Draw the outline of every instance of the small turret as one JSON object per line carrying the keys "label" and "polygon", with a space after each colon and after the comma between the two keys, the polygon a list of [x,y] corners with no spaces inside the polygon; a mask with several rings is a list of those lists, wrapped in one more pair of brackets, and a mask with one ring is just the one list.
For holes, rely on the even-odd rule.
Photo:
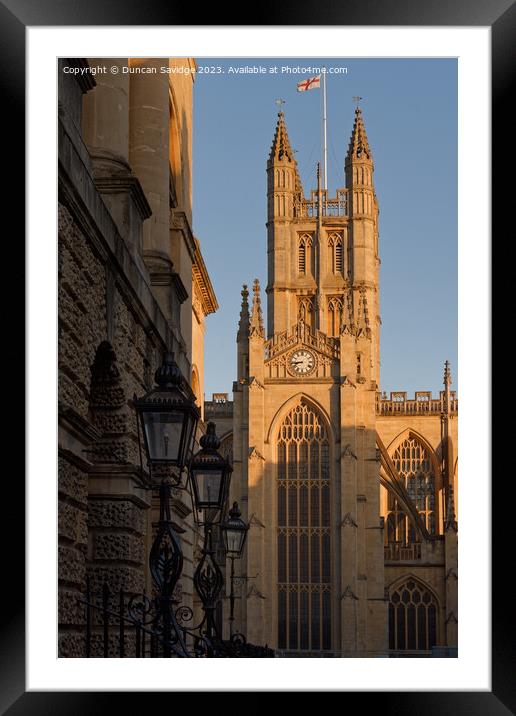
{"label": "small turret", "polygon": [[350,141],[346,158],[346,167],[352,163],[358,161],[362,162],[366,161],[372,163],[372,153],[370,148],[360,107],[357,107],[355,113],[355,119]]}
{"label": "small turret", "polygon": [[294,217],[294,198],[302,193],[301,182],[294,153],[290,143],[283,112],[278,112],[278,119],[267,165],[268,183],[268,215],[269,221],[275,218],[290,219]]}
{"label": "small turret", "polygon": [[249,327],[250,325],[249,334],[250,336],[257,335],[263,338],[264,336],[264,326],[261,306],[260,287],[259,280],[255,278],[253,285],[253,302]]}
{"label": "small turret", "polygon": [[283,112],[278,112],[278,119],[269,157],[269,164],[282,161],[295,162],[294,155],[290,142],[287,131]]}
{"label": "small turret", "polygon": [[249,305],[248,301],[249,291],[244,283],[241,293],[242,298],[239,322],[237,336],[237,385],[248,376],[249,348],[249,338],[250,324]]}
{"label": "small turret", "polygon": [[373,182],[374,163],[366,132],[361,110],[357,106],[354,124],[345,161],[346,184],[350,203],[350,215],[376,217],[377,208]]}
{"label": "small turret", "polygon": [[250,321],[248,300],[249,292],[246,284],[244,284],[241,293],[242,298],[239,322],[237,336],[237,342],[247,338],[249,334],[249,329]]}

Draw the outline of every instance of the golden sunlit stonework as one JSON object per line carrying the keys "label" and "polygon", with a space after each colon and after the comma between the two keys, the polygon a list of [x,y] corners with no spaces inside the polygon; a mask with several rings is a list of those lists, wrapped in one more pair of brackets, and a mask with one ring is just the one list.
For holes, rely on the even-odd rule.
{"label": "golden sunlit stonework", "polygon": [[450,365],[445,363],[443,390],[435,398],[428,392],[418,392],[410,399],[404,391],[386,395],[380,391],[380,339],[378,207],[373,178],[374,164],[361,110],[357,108],[345,163],[346,185],[330,197],[320,182],[306,199],[282,111],[279,115],[267,166],[267,224],[268,246],[267,333],[262,315],[260,285],[254,281],[251,306],[247,285],[243,289],[237,340],[237,374],[231,402],[224,393],[205,403],[206,416],[216,422],[226,452],[233,460],[232,498],[238,501],[250,526],[246,556],[241,562],[242,586],[237,606],[237,625],[253,643],[267,643],[284,656],[455,656],[457,652],[457,399],[451,388]]}
{"label": "golden sunlit stonework", "polygon": [[[232,400],[223,392],[204,402],[204,320],[219,308],[192,219],[192,105],[196,64],[194,58],[74,58],[59,60],[59,413],[59,656],[85,656],[85,589],[101,594],[104,585],[127,601],[152,591],[149,554],[159,516],[158,499],[146,485],[145,467],[141,468],[133,396],[147,393],[163,355],[171,350],[202,411],[196,446],[208,420],[216,422],[221,452],[234,463],[230,501],[237,500],[249,527],[247,550],[237,566],[235,628],[253,643],[275,647],[277,656],[454,656],[457,648],[457,399],[451,388],[451,368],[446,362],[443,389],[437,397],[427,392],[383,394],[380,389],[380,339],[378,209],[373,180],[373,158],[361,112],[358,108],[345,162],[346,185],[330,196],[320,183],[305,196],[282,112],[279,116],[267,165],[268,272],[266,328],[259,283],[243,287],[237,338],[237,371]],[[184,567],[173,598],[200,616],[192,578],[202,547],[186,491],[174,490],[170,502],[174,528],[180,536]],[[92,626],[90,656],[120,656],[96,622]],[[228,576],[217,610],[218,627],[228,636]],[[91,75],[89,66],[117,67],[119,72]],[[143,656],[133,641],[125,645],[124,657]],[[224,568],[227,556],[216,544],[216,560]]]}

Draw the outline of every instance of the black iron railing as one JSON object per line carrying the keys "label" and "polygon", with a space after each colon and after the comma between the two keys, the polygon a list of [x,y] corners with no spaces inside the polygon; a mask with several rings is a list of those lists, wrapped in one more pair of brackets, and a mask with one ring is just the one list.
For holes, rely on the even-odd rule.
{"label": "black iron railing", "polygon": [[121,590],[113,593],[105,582],[99,592],[92,592],[88,581],[85,595],[80,601],[85,607],[85,657],[90,658],[183,658],[187,657],[196,658],[210,657],[227,658],[275,658],[275,651],[265,646],[259,646],[248,643],[243,635],[239,633],[233,635],[230,640],[223,640],[216,634],[208,634],[197,628],[188,626],[194,615],[190,607],[176,604],[170,614],[170,628],[163,627],[162,614],[158,598],[151,598],[145,594],[130,595]]}

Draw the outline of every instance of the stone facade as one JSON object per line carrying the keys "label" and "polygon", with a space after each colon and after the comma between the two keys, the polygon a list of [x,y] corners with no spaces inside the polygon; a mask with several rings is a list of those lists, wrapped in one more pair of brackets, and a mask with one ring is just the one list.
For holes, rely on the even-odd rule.
{"label": "stone facade", "polygon": [[415,651],[429,656],[433,647],[457,646],[457,399],[450,389],[451,375],[446,363],[443,391],[437,399],[421,391],[410,401],[403,392],[386,397],[380,393],[380,340],[378,208],[373,179],[374,165],[361,111],[357,109],[345,163],[346,185],[331,198],[318,177],[318,186],[305,198],[282,112],[279,116],[268,162],[268,245],[267,334],[262,316],[260,286],[254,282],[251,307],[248,288],[244,285],[237,341],[237,374],[231,402],[221,394],[205,405],[205,413],[215,420],[233,458],[232,499],[237,499],[250,526],[246,554],[238,566],[245,585],[237,602],[237,625],[253,643],[267,643],[287,655],[377,656]]}
{"label": "stone facade", "polygon": [[[107,59],[107,66],[119,65],[119,75],[74,74],[63,70],[88,68],[86,59],[59,60],[59,253],[59,656],[84,656],[84,606],[78,601],[88,585],[97,594],[105,582],[114,594],[122,588],[127,596],[151,589],[147,561],[157,514],[156,499],[145,486],[145,471],[141,473],[133,395],[141,396],[151,388],[155,371],[166,351],[172,351],[185,378],[202,386],[204,319],[218,307],[197,239],[193,237],[191,181],[192,110],[194,73],[150,74],[124,72],[124,68],[167,62],[195,68],[193,59]],[[173,499],[174,520],[185,530],[181,537],[185,560],[181,587],[186,605],[192,602],[192,565],[195,536],[188,498],[180,491]],[[203,295],[194,310],[194,294]]]}

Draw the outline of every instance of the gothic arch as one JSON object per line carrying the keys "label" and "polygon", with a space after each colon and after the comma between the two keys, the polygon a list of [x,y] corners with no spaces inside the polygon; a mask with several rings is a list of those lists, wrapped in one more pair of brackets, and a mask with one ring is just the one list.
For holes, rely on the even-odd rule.
{"label": "gothic arch", "polygon": [[342,321],[342,317],[343,301],[341,297],[337,296],[333,296],[328,299],[327,314],[327,335],[329,336],[338,337],[340,332],[340,328]]}
{"label": "gothic arch", "polygon": [[437,456],[436,451],[424,436],[420,433],[412,428],[409,427],[400,432],[390,443],[387,449],[390,456],[407,438],[412,438],[420,442],[428,453],[432,462],[436,475],[441,481],[441,473]]}
{"label": "gothic arch", "polygon": [[195,400],[198,405],[202,405],[201,404],[200,381],[199,380],[198,369],[194,363],[191,370],[191,387],[193,392],[195,396]]}
{"label": "gothic arch", "polygon": [[328,246],[331,263],[331,270],[334,275],[344,275],[344,242],[341,234],[333,231],[328,238]]}
{"label": "gothic arch", "polygon": [[[390,463],[396,470],[398,487],[402,485],[405,499],[401,500],[399,494],[392,494],[388,501],[390,505],[388,509],[386,538],[389,539],[389,530],[393,530],[396,540],[406,540],[407,545],[417,540],[417,536],[437,535],[441,532],[443,508],[441,504],[442,498],[442,483],[441,472],[435,451],[425,437],[411,428],[406,428],[392,440],[387,451]],[[413,441],[418,451],[423,450],[416,476],[414,467],[408,467],[404,475],[403,468],[396,464],[396,453],[407,441]],[[406,458],[408,464],[415,459],[411,453],[415,449],[414,445],[408,448],[409,454]],[[417,529],[421,522],[425,530]],[[414,512],[418,517],[416,522],[413,518]],[[404,512],[409,521],[408,523],[403,516]],[[412,508],[408,513],[407,506]]]}
{"label": "gothic arch", "polygon": [[274,416],[269,426],[266,437],[265,442],[267,444],[275,443],[279,427],[290,410],[302,401],[306,401],[307,405],[320,414],[325,424],[324,426],[330,439],[330,452],[335,442],[335,437],[329,416],[327,412],[320,403],[302,391],[293,396],[283,403]]}
{"label": "gothic arch", "polygon": [[389,593],[390,593],[398,588],[408,581],[413,580],[421,585],[422,587],[430,592],[435,600],[440,609],[440,600],[434,588],[426,581],[412,572],[407,572],[402,575],[395,578],[386,586]]}
{"label": "gothic arch", "polygon": [[389,615],[389,649],[398,651],[413,650],[428,651],[439,642],[440,624],[440,601],[436,593],[429,583],[411,573],[407,573],[392,581],[387,589],[389,601],[388,611]]}
{"label": "gothic arch", "polygon": [[311,235],[307,233],[303,233],[298,238],[298,244],[297,248],[298,262],[297,271],[299,276],[308,276],[313,275],[313,253],[312,249],[313,245],[313,240]]}
{"label": "gothic arch", "polygon": [[422,539],[428,540],[432,539],[416,508],[412,502],[408,494],[403,481],[395,467],[390,455],[377,433],[376,442],[380,459],[380,479],[381,485],[387,489],[399,502],[413,526]]}
{"label": "gothic arch", "polygon": [[302,398],[290,403],[288,412],[282,411],[282,421],[277,423],[274,438],[276,498],[278,639],[278,648],[317,651],[331,649],[332,639],[332,477],[329,424],[320,409],[311,401]]}

